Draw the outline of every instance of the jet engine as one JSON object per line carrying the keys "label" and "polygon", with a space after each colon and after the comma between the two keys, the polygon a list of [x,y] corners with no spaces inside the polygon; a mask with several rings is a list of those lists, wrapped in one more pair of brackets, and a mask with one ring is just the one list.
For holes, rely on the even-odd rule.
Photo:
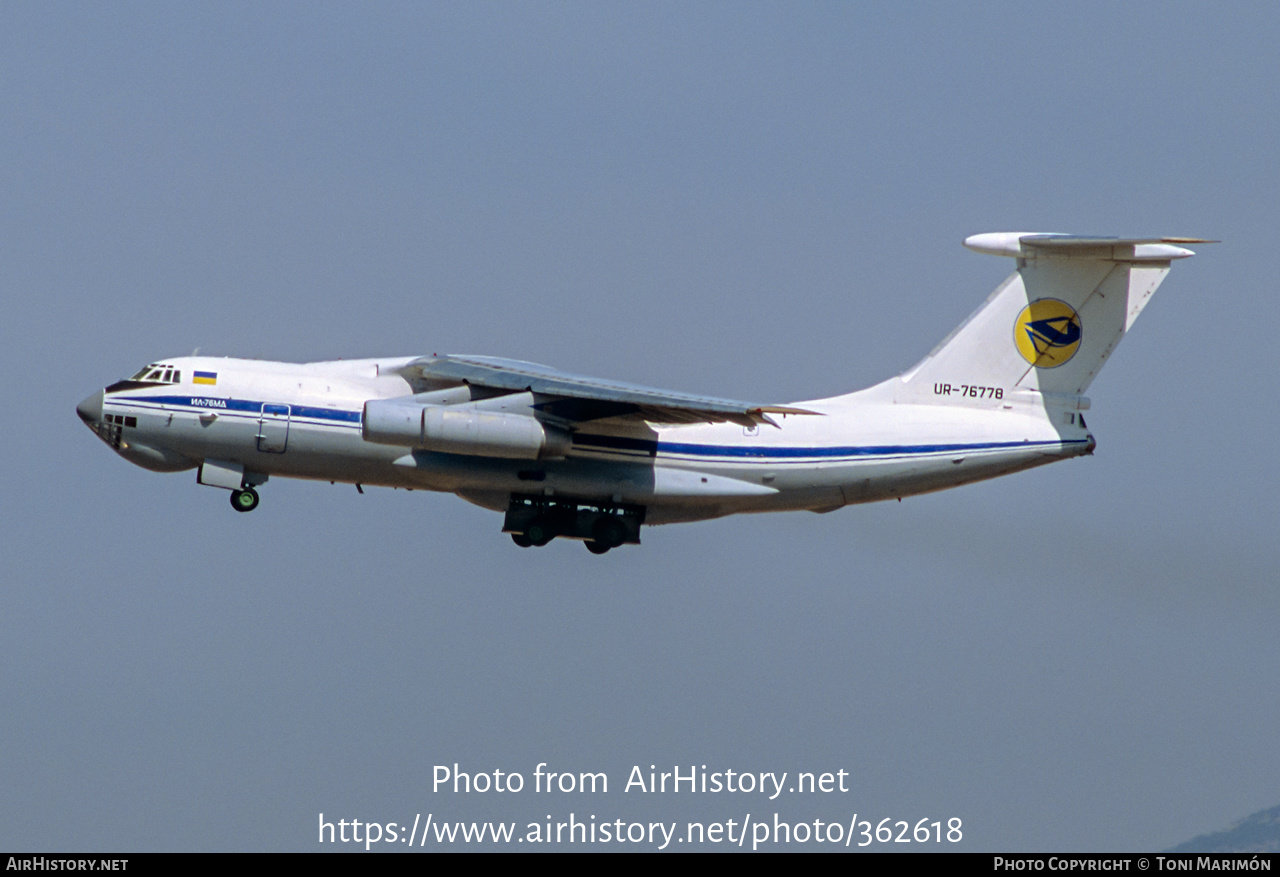
{"label": "jet engine", "polygon": [[371,400],[365,403],[362,421],[362,434],[366,441],[457,454],[518,459],[564,458],[571,444],[571,433],[543,423],[533,416],[480,410],[468,405],[425,405],[392,400]]}

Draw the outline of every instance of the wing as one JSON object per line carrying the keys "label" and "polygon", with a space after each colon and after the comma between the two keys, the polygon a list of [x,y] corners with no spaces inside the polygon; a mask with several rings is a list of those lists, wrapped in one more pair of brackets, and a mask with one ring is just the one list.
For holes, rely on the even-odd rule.
{"label": "wing", "polygon": [[789,406],[767,405],[661,390],[622,382],[578,376],[533,363],[489,357],[448,355],[433,355],[413,360],[400,370],[433,384],[454,385],[462,384],[499,391],[534,393],[539,411],[570,421],[584,421],[612,417],[631,417],[655,423],[733,422],[747,427],[762,423],[777,424],[769,415],[809,415],[817,412]]}

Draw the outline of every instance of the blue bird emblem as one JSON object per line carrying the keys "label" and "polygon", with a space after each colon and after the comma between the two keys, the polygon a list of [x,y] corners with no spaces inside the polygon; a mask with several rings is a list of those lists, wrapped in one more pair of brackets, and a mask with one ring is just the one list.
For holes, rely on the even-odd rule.
{"label": "blue bird emblem", "polygon": [[1026,361],[1039,368],[1052,368],[1064,364],[1074,356],[1079,347],[1082,337],[1082,325],[1078,313],[1067,303],[1054,299],[1040,299],[1031,303],[1021,311],[1015,323],[1015,343],[1020,353]]}

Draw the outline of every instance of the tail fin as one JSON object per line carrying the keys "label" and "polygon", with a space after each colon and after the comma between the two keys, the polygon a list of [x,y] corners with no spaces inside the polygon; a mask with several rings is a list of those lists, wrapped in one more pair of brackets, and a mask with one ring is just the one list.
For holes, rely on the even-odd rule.
{"label": "tail fin", "polygon": [[951,395],[975,395],[1009,403],[1019,398],[1041,402],[1053,397],[1069,407],[1087,407],[1080,398],[1168,272],[1172,261],[1195,254],[1177,244],[1211,242],[1185,238],[1114,239],[1051,234],[997,233],[971,236],[963,243],[977,252],[1016,257],[1018,269],[997,288],[982,306],[912,369],[902,375],[895,397],[902,401],[949,401]]}

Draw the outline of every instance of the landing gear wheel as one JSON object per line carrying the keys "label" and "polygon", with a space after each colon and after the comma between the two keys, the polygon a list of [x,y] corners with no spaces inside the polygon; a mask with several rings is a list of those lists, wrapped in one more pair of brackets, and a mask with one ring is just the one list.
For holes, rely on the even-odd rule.
{"label": "landing gear wheel", "polygon": [[587,548],[591,553],[598,555],[604,554],[610,550],[612,546],[593,540],[584,542]]}
{"label": "landing gear wheel", "polygon": [[555,532],[544,518],[535,518],[527,527],[524,534],[530,545],[540,547],[546,545],[555,538]]}
{"label": "landing gear wheel", "polygon": [[524,548],[531,547],[533,544],[531,540],[525,534],[517,533],[510,533],[512,540],[517,546]]}
{"label": "landing gear wheel", "polygon": [[611,517],[601,517],[592,528],[594,540],[588,543],[589,549],[593,544],[602,546],[601,550],[591,549],[597,553],[602,553],[607,550],[622,545],[625,538],[625,530],[621,522]]}
{"label": "landing gear wheel", "polygon": [[232,491],[230,499],[232,507],[239,512],[248,512],[254,510],[259,504],[260,498],[257,492],[251,486],[240,490]]}

